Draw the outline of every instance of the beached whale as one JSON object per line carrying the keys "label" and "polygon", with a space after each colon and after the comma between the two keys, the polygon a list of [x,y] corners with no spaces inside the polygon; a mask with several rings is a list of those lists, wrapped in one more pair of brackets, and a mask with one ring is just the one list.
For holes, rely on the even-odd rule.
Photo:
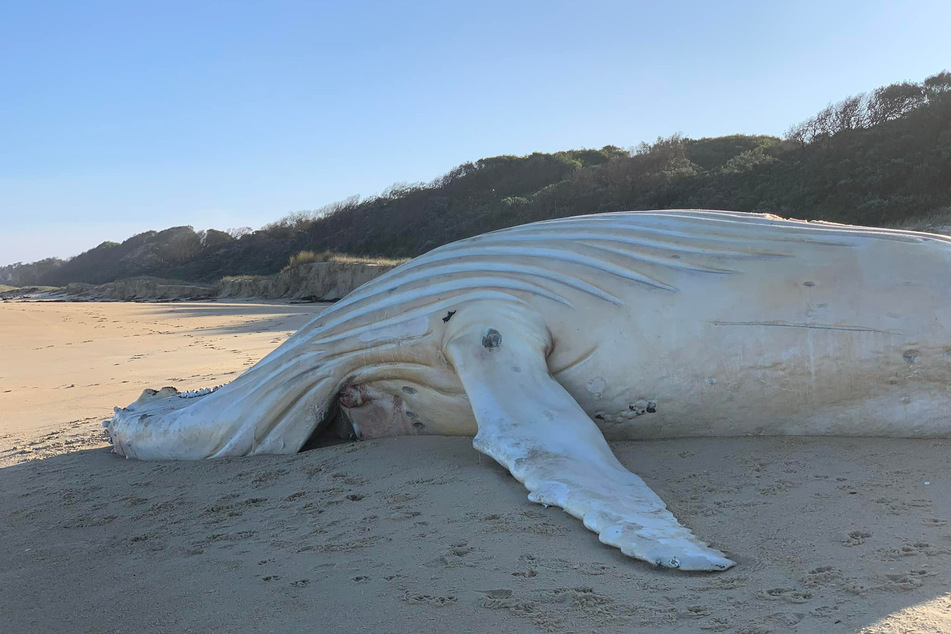
{"label": "beached whale", "polygon": [[616,460],[604,439],[793,434],[922,437],[951,437],[951,239],[939,235],[786,220],[737,212],[661,211],[600,214],[539,222],[469,238],[431,251],[364,285],[320,315],[244,374],[220,389],[181,394],[173,388],[148,391],[106,423],[116,454],[143,459],[181,459],[296,452],[318,431],[333,424],[360,439],[409,434],[475,435],[475,448],[495,458],[530,490],[530,500],[563,508],[624,553],[659,566],[693,570],[723,570],[734,563],[680,525],[655,493]]}

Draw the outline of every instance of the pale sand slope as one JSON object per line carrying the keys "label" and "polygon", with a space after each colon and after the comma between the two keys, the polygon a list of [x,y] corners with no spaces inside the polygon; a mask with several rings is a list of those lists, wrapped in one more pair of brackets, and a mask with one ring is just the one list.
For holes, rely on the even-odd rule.
{"label": "pale sand slope", "polygon": [[146,387],[160,388],[168,384],[186,390],[228,382],[287,338],[329,304],[239,303],[0,303],[0,433],[53,428],[81,417],[111,418],[113,406],[130,404]]}
{"label": "pale sand slope", "polygon": [[314,306],[195,304],[5,304],[0,310],[0,632],[594,632],[951,632],[951,481],[948,470],[951,442],[856,439],[706,439],[614,444],[621,460],[645,478],[684,522],[740,563],[727,573],[693,574],[654,570],[598,543],[596,537],[560,510],[530,504],[521,485],[462,438],[406,438],[339,445],[302,454],[186,463],[141,462],[113,457],[101,439],[100,420],[150,386],[198,387],[230,379],[318,310]]}

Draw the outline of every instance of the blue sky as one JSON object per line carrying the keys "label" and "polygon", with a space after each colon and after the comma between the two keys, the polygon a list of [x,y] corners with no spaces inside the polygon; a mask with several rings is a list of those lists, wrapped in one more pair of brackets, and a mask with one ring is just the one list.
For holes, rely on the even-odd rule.
{"label": "blue sky", "polygon": [[190,223],[197,229],[260,226],[296,210],[313,209],[354,194],[369,196],[396,182],[429,181],[462,162],[487,156],[615,145],[626,147],[678,132],[694,138],[737,133],[778,135],[833,101],[900,80],[919,80],[951,66],[951,3],[946,1],[648,2],[436,2],[170,1],[46,2],[5,2],[0,10],[0,265],[50,256],[72,256],[105,240],[120,241],[140,231]]}

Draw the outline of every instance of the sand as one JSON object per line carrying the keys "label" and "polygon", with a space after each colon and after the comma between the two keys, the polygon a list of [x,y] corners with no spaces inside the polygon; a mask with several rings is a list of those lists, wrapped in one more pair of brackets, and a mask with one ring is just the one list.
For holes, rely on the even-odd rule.
{"label": "sand", "polygon": [[697,439],[613,444],[621,461],[646,479],[684,523],[739,562],[732,571],[708,574],[656,570],[603,545],[577,521],[558,509],[530,504],[521,485],[463,438],[413,437],[337,445],[301,454],[184,463],[127,461],[110,454],[99,423],[147,387],[195,388],[227,381],[278,344],[321,309],[314,305],[235,303],[162,304],[0,303],[0,632],[744,632],[951,632],[951,479],[948,474],[949,441],[815,438]]}

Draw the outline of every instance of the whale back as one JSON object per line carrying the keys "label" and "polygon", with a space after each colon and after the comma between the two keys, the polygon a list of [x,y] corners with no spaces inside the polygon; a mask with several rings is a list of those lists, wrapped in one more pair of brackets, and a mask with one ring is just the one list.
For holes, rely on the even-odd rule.
{"label": "whale back", "polygon": [[544,221],[491,232],[445,245],[414,259],[361,286],[302,329],[316,341],[331,343],[362,336],[364,344],[387,338],[367,333],[383,333],[395,326],[394,334],[407,334],[399,325],[451,311],[467,301],[510,299],[567,308],[596,303],[619,306],[626,302],[618,287],[635,287],[646,292],[676,293],[681,275],[717,277],[740,272],[757,261],[798,258],[806,246],[833,249],[859,248],[870,241],[888,241],[915,244],[928,242],[945,243],[951,252],[951,238],[933,234],[781,219],[775,216],[748,213],[674,210],[668,211],[606,213]]}

